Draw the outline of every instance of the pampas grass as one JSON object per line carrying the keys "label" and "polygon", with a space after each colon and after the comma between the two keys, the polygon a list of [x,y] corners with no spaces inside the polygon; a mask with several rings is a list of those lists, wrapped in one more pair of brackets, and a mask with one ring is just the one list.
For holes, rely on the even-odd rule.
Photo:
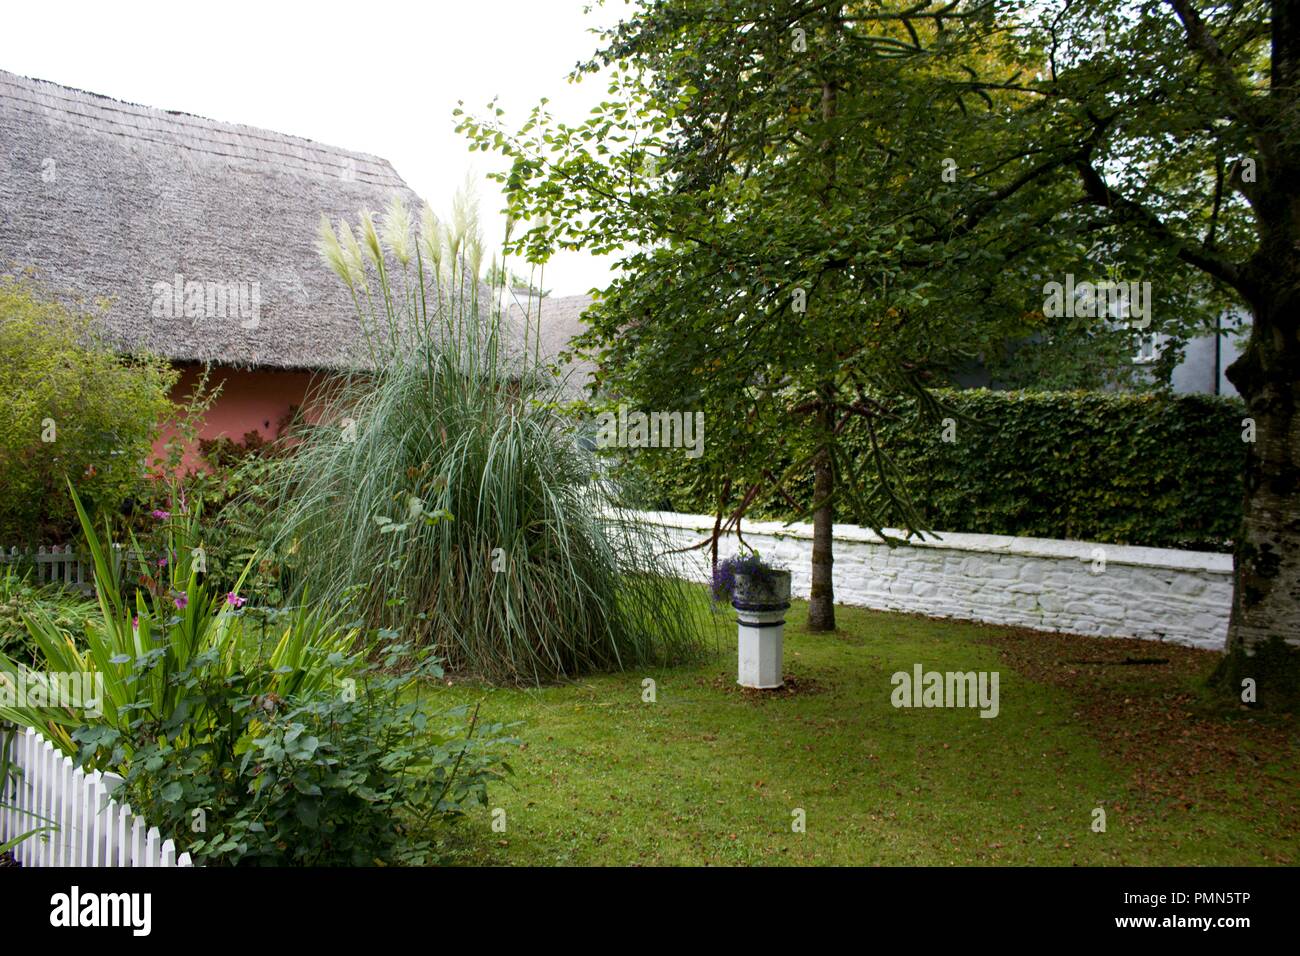
{"label": "pampas grass", "polygon": [[[592,455],[579,445],[558,407],[557,380],[513,348],[513,330],[502,328],[501,312],[478,278],[483,249],[471,199],[461,194],[446,226],[427,208],[420,213],[418,242],[411,239],[412,218],[399,202],[388,209],[379,228],[363,213],[356,242],[345,223],[337,232],[324,222],[319,246],[324,260],[352,290],[370,288],[358,305],[376,360],[376,371],[331,390],[324,419],[287,463],[281,489],[286,518],[283,546],[296,554],[298,588],[327,601],[351,602],[369,624],[401,627],[415,640],[432,643],[451,669],[499,682],[535,684],[592,671],[672,663],[698,656],[710,643],[712,623],[704,594],[670,575],[661,556],[664,544],[618,509]],[[365,249],[370,267],[359,279],[352,244]]]}

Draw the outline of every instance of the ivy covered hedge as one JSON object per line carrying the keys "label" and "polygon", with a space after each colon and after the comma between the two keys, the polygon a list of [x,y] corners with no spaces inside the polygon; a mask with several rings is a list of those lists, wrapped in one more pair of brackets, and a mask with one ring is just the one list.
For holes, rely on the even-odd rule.
{"label": "ivy covered hedge", "polygon": [[[896,406],[896,416],[880,428],[883,443],[896,462],[919,513],[934,530],[1069,539],[1121,544],[1227,551],[1241,516],[1244,406],[1238,399],[1158,393],[1040,392],[999,392],[980,389],[938,392],[944,421],[926,421],[912,402]],[[636,469],[652,488],[645,504],[681,512],[713,514],[718,488],[706,487],[687,462],[674,458]],[[796,518],[789,503],[771,496],[747,512],[752,518]],[[867,476],[873,476],[864,435],[845,438]],[[805,478],[791,491],[801,505],[811,501],[811,478]],[[836,521],[861,522],[839,504]],[[901,528],[902,516],[893,512],[884,524]]]}

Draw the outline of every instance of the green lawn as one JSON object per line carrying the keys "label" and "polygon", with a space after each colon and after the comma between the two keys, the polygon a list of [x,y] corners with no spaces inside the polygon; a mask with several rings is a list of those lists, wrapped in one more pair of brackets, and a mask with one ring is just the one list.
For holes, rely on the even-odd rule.
{"label": "green lawn", "polygon": [[[453,839],[455,859],[479,864],[1081,864],[1285,864],[1300,859],[1300,744],[1293,719],[1216,710],[1196,691],[1198,678],[1213,668],[1217,655],[1147,642],[1090,639],[838,608],[838,633],[813,635],[805,631],[806,605],[798,603],[786,627],[786,673],[794,676],[795,693],[744,692],[735,685],[734,623],[725,631],[721,655],[702,666],[598,676],[559,687],[516,691],[454,682],[436,695],[448,704],[481,701],[487,720],[518,721],[523,747],[513,758],[515,789],[497,787],[490,804],[505,809],[506,832],[493,832],[487,810],[462,823]],[[920,662],[927,670],[1000,672],[1000,714],[983,720],[974,709],[894,709],[890,675]],[[657,702],[642,702],[642,680],[656,681]],[[1106,810],[1106,833],[1091,831],[1096,807]],[[806,813],[806,833],[791,832],[796,808]]]}

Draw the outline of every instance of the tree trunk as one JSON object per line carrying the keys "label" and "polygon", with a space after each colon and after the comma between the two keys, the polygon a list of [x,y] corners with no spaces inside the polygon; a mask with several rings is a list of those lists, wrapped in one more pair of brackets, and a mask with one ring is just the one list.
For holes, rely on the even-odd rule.
{"label": "tree trunk", "polygon": [[[835,626],[833,575],[833,534],[834,512],[832,497],[835,487],[833,462],[828,451],[823,450],[814,461],[814,503],[820,503],[813,513],[813,533],[808,630],[815,632],[833,631]],[[820,390],[822,405],[820,426],[825,440],[829,440],[834,426],[834,385],[827,383]],[[823,202],[828,205],[836,176],[836,141],[829,136],[821,143],[826,163],[826,189]],[[821,98],[822,120],[828,123],[837,115],[837,89],[834,82],[827,80],[822,83]],[[835,37],[840,29],[839,20],[842,4],[834,3],[828,12],[827,37]]]}
{"label": "tree trunk", "polygon": [[[835,627],[834,596],[832,571],[833,565],[833,533],[834,507],[831,499],[835,480],[833,463],[828,452],[822,451],[814,462],[814,502],[820,502],[813,515],[814,532],[811,565],[811,581],[808,624],[809,631],[833,631]],[[834,410],[828,406],[822,413],[822,425],[828,434],[834,423]]]}
{"label": "tree trunk", "polygon": [[1246,351],[1228,369],[1226,373],[1245,400],[1255,430],[1254,443],[1248,443],[1244,482],[1243,520],[1234,555],[1234,594],[1227,645],[1229,653],[1240,650],[1248,654],[1274,636],[1300,648],[1300,393],[1300,300],[1294,283],[1274,280],[1271,290],[1275,293],[1254,304],[1254,324]]}

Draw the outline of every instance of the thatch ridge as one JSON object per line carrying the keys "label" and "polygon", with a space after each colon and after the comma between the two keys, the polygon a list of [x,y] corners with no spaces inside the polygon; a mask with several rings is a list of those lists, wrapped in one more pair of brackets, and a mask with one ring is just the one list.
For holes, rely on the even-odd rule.
{"label": "thatch ridge", "polygon": [[[170,121],[167,131],[175,133],[182,127],[194,137],[183,145],[190,149],[228,158],[248,158],[247,152],[229,151],[231,135],[268,144],[265,153],[301,162],[303,152],[309,150],[321,155],[366,162],[370,168],[364,170],[369,182],[392,187],[404,187],[404,183],[386,160],[369,154],[333,147],[306,138],[272,132],[241,124],[211,120],[182,111],[157,109],[70,87],[64,87],[46,80],[18,77],[34,85],[36,99],[24,97],[13,91],[6,91],[11,101],[47,109],[56,103],[59,113],[49,117],[56,120],[78,117],[89,121],[84,126],[149,142],[176,145],[176,138],[141,136],[148,127],[139,120],[152,114],[166,116]],[[343,162],[320,164],[329,169],[348,170],[350,164]],[[106,122],[120,126],[123,130],[104,130],[93,121]],[[225,138],[207,135],[215,130],[226,132]],[[286,151],[283,147],[291,144],[299,147],[297,152]],[[0,80],[16,75],[0,70]],[[213,149],[201,149],[196,143],[212,144]],[[36,119],[44,115],[33,110],[28,112]],[[304,166],[299,168],[316,172],[320,169]],[[355,173],[360,174],[364,171],[358,166]],[[123,119],[114,118],[111,114],[119,114]]]}

